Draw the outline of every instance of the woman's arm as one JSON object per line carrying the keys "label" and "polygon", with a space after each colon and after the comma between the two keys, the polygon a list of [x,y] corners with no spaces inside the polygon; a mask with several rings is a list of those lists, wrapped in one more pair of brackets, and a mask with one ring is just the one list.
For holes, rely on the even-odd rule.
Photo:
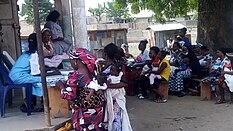
{"label": "woman's arm", "polygon": [[162,71],[167,67],[167,63],[163,62],[159,68],[158,71],[152,71],[149,73],[158,74],[158,75],[161,74]]}
{"label": "woman's arm", "polygon": [[113,89],[125,88],[128,87],[128,84],[123,82],[119,82],[121,83],[113,84],[107,84],[107,87]]}
{"label": "woman's arm", "polygon": [[226,74],[233,75],[233,71],[223,71],[222,73],[223,75]]}

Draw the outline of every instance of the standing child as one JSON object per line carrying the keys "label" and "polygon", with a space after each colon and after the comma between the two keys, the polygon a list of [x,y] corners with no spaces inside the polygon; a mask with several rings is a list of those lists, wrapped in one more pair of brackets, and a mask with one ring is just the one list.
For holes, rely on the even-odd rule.
{"label": "standing child", "polygon": [[[108,88],[106,91],[105,95],[107,102],[106,110],[105,115],[104,121],[108,122],[108,130],[111,131],[132,131],[128,115],[125,104],[126,104],[125,94],[125,90],[124,88],[120,88],[116,89]],[[123,74],[123,73],[118,65],[114,64],[113,64],[110,69],[110,74],[108,77],[108,85],[115,84],[119,84],[121,81]]]}

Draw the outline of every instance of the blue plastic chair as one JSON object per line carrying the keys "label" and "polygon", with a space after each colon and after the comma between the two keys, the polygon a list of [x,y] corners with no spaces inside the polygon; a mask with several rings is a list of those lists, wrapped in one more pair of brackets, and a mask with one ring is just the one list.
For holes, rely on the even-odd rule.
{"label": "blue plastic chair", "polygon": [[[23,88],[23,86],[26,90],[27,106],[27,115],[31,115],[31,107],[32,91],[32,85],[31,83],[21,84],[14,84],[13,82],[8,75],[9,74],[5,67],[3,66],[5,65],[0,64],[0,75],[1,75],[3,79],[1,80],[0,81],[0,97],[1,113],[1,117],[5,117],[5,101],[8,91],[10,91],[12,89]],[[4,84],[4,80],[6,81]]]}

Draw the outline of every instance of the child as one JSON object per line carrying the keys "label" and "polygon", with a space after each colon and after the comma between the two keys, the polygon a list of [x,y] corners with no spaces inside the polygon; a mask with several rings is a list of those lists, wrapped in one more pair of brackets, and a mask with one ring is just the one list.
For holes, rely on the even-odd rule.
{"label": "child", "polygon": [[91,97],[94,93],[94,91],[105,90],[107,87],[106,82],[107,84],[107,76],[105,74],[101,73],[99,75],[98,73],[96,80],[95,78],[91,81],[87,87],[90,89],[90,93],[86,96],[86,100],[89,101]]}
{"label": "child", "polygon": [[123,75],[123,73],[116,64],[115,64],[111,66],[110,71],[110,75],[108,77],[108,83],[113,84],[121,83],[120,82],[120,81]]}
{"label": "child", "polygon": [[189,66],[190,60],[188,57],[184,57],[182,62],[181,62],[179,67],[177,68],[179,69],[175,69],[174,72],[171,73],[171,77],[176,77],[177,73],[179,72],[188,73],[186,74],[191,74],[191,70],[192,71]]}
{"label": "child", "polygon": [[[113,131],[123,130],[122,129],[129,131],[132,131],[132,128],[131,128],[129,119],[125,104],[126,103],[125,94],[125,90],[122,86],[122,88],[107,88],[107,90],[105,92],[105,97],[107,101],[105,111],[106,109],[104,121],[108,123],[108,130]],[[122,67],[115,64],[111,66],[110,70],[110,74],[108,77],[108,84],[111,85],[115,85],[120,83],[123,75],[123,73],[120,68],[120,67]],[[128,128],[129,129],[124,129],[124,128]]]}
{"label": "child", "polygon": [[[150,85],[153,85],[154,83],[155,78],[161,79],[161,76],[159,75],[155,75],[157,74],[150,73],[149,77],[150,83]],[[151,65],[151,69],[149,70],[154,71],[158,71],[158,67],[159,67],[158,63],[152,63]]]}

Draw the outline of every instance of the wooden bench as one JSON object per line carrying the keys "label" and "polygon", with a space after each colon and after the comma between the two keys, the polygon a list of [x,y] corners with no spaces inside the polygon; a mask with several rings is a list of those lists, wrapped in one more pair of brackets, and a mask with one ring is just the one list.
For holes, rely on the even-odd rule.
{"label": "wooden bench", "polygon": [[200,80],[202,79],[192,79],[192,80],[200,82],[200,88],[201,86],[200,90],[201,96],[200,95],[201,100],[211,100],[211,95],[210,84],[209,83],[205,83]]}
{"label": "wooden bench", "polygon": [[69,113],[69,106],[68,101],[61,98],[61,93],[60,88],[53,86],[49,86],[48,89],[49,104],[50,106],[50,114],[52,118],[60,117],[59,112],[63,117],[68,118],[70,116]]}
{"label": "wooden bench", "polygon": [[160,83],[158,87],[158,91],[162,93],[165,99],[168,99],[168,95],[169,87],[168,81],[164,81],[160,82]]}

